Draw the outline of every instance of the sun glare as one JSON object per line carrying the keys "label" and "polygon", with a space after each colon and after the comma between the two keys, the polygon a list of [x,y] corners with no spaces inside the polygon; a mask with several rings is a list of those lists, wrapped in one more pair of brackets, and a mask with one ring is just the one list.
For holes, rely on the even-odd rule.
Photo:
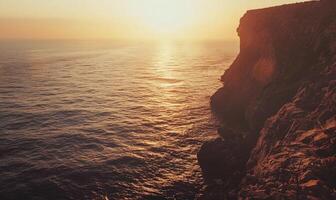
{"label": "sun glare", "polygon": [[136,18],[142,25],[145,28],[159,36],[176,36],[180,35],[191,26],[196,22],[196,14],[195,16],[196,8],[195,3],[192,3],[192,1],[182,0],[146,0],[133,4],[133,14]]}

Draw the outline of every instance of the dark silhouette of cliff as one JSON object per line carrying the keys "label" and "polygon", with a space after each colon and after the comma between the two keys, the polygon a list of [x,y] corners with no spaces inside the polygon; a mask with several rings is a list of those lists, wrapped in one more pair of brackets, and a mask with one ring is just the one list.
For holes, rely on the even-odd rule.
{"label": "dark silhouette of cliff", "polygon": [[242,18],[238,30],[241,42],[239,55],[231,66],[222,76],[223,86],[211,97],[211,105],[213,110],[223,121],[223,127],[219,129],[220,138],[214,141],[210,141],[203,145],[198,155],[199,162],[205,177],[210,182],[214,179],[222,179],[222,183],[209,188],[208,194],[203,198],[208,199],[226,198],[275,199],[336,199],[336,65],[336,1],[325,0],[301,3],[248,11]]}

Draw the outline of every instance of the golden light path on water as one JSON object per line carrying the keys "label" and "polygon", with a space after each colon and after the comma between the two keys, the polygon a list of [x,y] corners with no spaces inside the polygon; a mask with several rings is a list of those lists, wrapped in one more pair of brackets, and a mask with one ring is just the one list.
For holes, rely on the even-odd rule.
{"label": "golden light path on water", "polygon": [[2,199],[18,199],[24,196],[31,196],[37,199],[118,199],[168,198],[191,199],[201,192],[202,182],[200,171],[196,159],[196,152],[202,143],[215,135],[216,125],[210,113],[209,104],[210,95],[222,85],[218,80],[220,76],[236,55],[237,47],[236,43],[224,42],[171,42],[167,43],[81,42],[27,42],[22,43],[8,42],[0,45],[0,128],[2,132],[0,136],[0,170],[5,172],[0,178],[0,193],[6,195]]}

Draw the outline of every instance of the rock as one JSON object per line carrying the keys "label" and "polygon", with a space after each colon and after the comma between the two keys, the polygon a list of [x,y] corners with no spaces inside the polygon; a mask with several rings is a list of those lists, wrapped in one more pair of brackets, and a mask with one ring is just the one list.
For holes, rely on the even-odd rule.
{"label": "rock", "polygon": [[226,181],[239,173],[244,169],[246,160],[247,160],[248,156],[243,156],[247,154],[246,153],[245,146],[239,144],[243,141],[232,140],[228,139],[224,140],[221,138],[217,138],[217,139],[209,141],[203,144],[197,156],[199,164],[202,170],[203,174],[206,179],[216,179],[220,178]]}
{"label": "rock", "polygon": [[[211,105],[213,112],[222,119],[224,125],[217,131],[222,138],[205,143],[198,154],[198,159],[205,177],[218,177],[224,180],[223,186],[228,186],[242,199],[336,199],[336,64],[336,1],[330,0],[307,2],[248,11],[241,20],[238,32],[241,42],[239,55],[231,66],[222,76],[223,86],[211,98]],[[237,134],[242,130],[248,134]],[[227,128],[227,124],[235,128]],[[222,191],[230,191],[225,187]]]}
{"label": "rock", "polygon": [[221,177],[219,178],[225,177],[226,172],[227,173],[232,173],[231,171],[227,172],[228,171],[224,170],[229,163],[227,159],[228,154],[227,149],[227,148],[224,142],[221,138],[217,138],[217,139],[211,141],[207,141],[207,142],[203,144],[197,156],[199,164],[205,177],[208,178],[216,178]]}
{"label": "rock", "polygon": [[231,128],[225,127],[227,126],[223,126],[219,128],[218,129],[218,134],[225,140],[242,141],[243,139],[243,135],[235,130]]}
{"label": "rock", "polygon": [[301,184],[301,187],[308,189],[310,189],[317,188],[320,184],[321,186],[321,181],[319,180],[308,180],[310,181],[305,182],[307,183]]}
{"label": "rock", "polygon": [[[240,53],[234,62],[222,77],[223,85],[211,98],[211,104],[213,111],[226,121],[246,124],[253,129],[260,129],[267,118],[273,115],[286,103],[294,97],[301,84],[311,77],[315,75],[316,71],[321,72],[327,67],[326,61],[330,61],[332,53],[335,49],[334,39],[335,35],[332,18],[335,18],[335,2],[330,1],[328,2],[310,2],[249,11],[244,15],[237,30],[241,40]],[[310,95],[312,101],[316,94],[311,90],[307,90],[305,95]],[[333,115],[329,112],[325,112],[322,117],[323,119]],[[313,102],[309,100],[305,103],[307,106]],[[318,64],[323,61],[322,65]]]}

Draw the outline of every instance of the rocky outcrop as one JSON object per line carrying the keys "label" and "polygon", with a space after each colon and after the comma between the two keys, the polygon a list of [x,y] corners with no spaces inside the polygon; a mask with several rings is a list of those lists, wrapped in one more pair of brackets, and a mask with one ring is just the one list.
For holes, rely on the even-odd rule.
{"label": "rocky outcrop", "polygon": [[[200,165],[206,178],[215,176],[225,182],[232,180],[232,174],[241,174],[235,184],[226,183],[235,191],[236,197],[255,199],[273,198],[298,199],[336,199],[336,64],[336,1],[325,0],[308,2],[263,9],[248,11],[241,20],[238,31],[241,41],[240,53],[232,65],[222,77],[223,85],[211,98],[211,105],[213,110],[223,121],[223,127],[219,132],[223,139],[205,143],[198,155]],[[231,132],[241,135],[233,137]]]}
{"label": "rocky outcrop", "polygon": [[[238,56],[232,65],[221,78],[225,86],[216,92],[211,99],[211,104],[214,111],[223,117],[228,121],[235,119],[240,123],[244,120],[252,129],[260,129],[267,118],[274,114],[287,102],[294,96],[297,90],[304,81],[309,81],[319,74],[328,64],[323,62],[331,62],[332,43],[334,43],[335,38],[332,32],[335,21],[335,1],[324,1],[322,2],[312,2],[248,11],[241,20],[238,32],[241,39],[240,52]],[[324,61],[320,59],[328,59]]]}
{"label": "rocky outcrop", "polygon": [[293,99],[282,107],[276,114],[267,120],[263,128],[260,132],[260,136],[247,164],[248,171],[241,185],[241,197],[258,198],[261,193],[263,197],[271,196],[274,197],[280,197],[288,199],[312,199],[316,198],[325,199],[336,199],[336,89],[336,63],[327,68],[316,80],[308,83],[301,87]]}

